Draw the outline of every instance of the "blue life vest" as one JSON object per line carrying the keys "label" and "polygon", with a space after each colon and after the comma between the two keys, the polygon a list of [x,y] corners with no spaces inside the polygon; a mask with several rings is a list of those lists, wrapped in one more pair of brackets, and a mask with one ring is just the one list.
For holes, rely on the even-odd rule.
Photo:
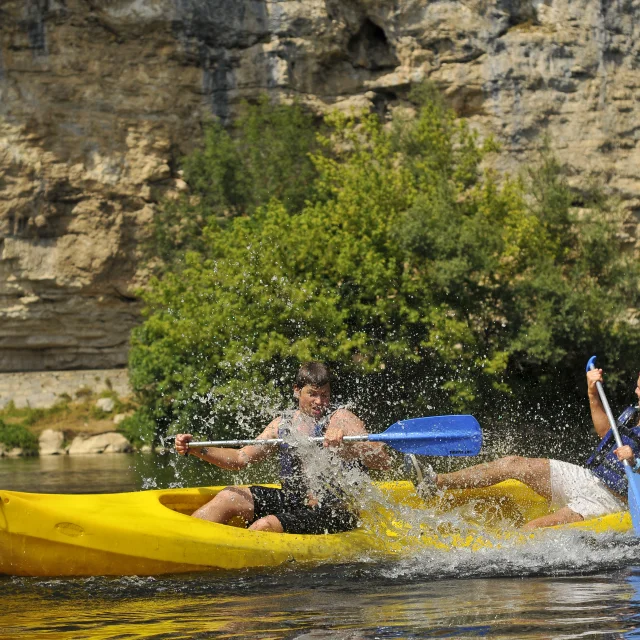
{"label": "blue life vest", "polygon": [[[611,428],[605,435],[595,450],[587,460],[585,466],[609,488],[622,496],[626,496],[628,488],[628,483],[623,465],[613,452],[618,447],[612,432]],[[631,447],[636,457],[640,456],[640,427],[638,421],[639,408],[630,406],[621,414],[617,420],[618,431],[623,444]]]}

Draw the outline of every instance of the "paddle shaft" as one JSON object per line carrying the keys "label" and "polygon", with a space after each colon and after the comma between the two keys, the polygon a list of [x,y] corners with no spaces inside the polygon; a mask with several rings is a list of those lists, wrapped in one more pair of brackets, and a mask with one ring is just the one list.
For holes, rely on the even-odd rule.
{"label": "paddle shaft", "polygon": [[[189,448],[214,447],[233,447],[255,445],[277,445],[282,444],[286,441],[280,437],[275,439],[247,440],[226,440],[218,441],[196,442],[189,442]],[[343,442],[358,442],[369,441],[369,435],[355,435],[351,436],[344,436]],[[310,437],[309,442],[322,442],[325,437]]]}
{"label": "paddle shaft", "polygon": [[[615,419],[605,394],[603,386],[600,381],[596,381],[596,386],[599,396],[607,417],[615,440],[618,447],[622,447],[623,443],[620,436],[617,428]],[[622,462],[624,466],[630,467],[628,460],[623,460]],[[591,369],[596,367],[591,363]]]}
{"label": "paddle shaft", "polygon": [[[343,437],[344,443],[363,442],[383,443],[400,452],[424,455],[449,456],[470,456],[479,454],[482,442],[482,433],[479,423],[472,415],[450,415],[415,418],[399,421],[382,433],[350,435]],[[273,446],[285,443],[295,445],[293,442],[279,438],[272,439],[232,440],[224,440],[200,442],[193,442],[188,445],[194,448],[210,447]],[[323,442],[325,437],[309,437],[309,442]]]}

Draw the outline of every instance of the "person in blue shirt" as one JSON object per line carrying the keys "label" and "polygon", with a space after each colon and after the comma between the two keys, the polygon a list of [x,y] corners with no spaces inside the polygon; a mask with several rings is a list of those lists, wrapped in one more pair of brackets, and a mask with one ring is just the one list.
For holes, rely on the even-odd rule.
{"label": "person in blue shirt", "polygon": [[[627,480],[621,460],[628,459],[635,465],[640,453],[640,413],[637,407],[630,407],[619,419],[619,430],[624,446],[618,448],[613,438],[607,416],[597,391],[596,382],[603,380],[603,369],[593,369],[587,373],[587,390],[592,421],[597,435],[601,438],[601,442],[583,466],[553,459],[509,456],[484,464],[473,466],[456,472],[440,474],[423,472],[424,480],[418,488],[424,496],[441,489],[458,489],[490,486],[508,479],[516,479],[529,486],[539,494],[551,502],[553,513],[535,519],[527,523],[524,528],[529,529],[575,522],[626,510]],[[636,385],[635,393],[640,401],[640,375]]]}

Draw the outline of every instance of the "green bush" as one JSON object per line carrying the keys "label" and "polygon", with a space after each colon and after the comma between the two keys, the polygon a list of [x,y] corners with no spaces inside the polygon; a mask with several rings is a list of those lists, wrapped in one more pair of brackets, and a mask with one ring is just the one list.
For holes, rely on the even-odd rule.
{"label": "green bush", "polygon": [[18,447],[27,452],[33,453],[38,451],[38,440],[35,435],[30,432],[27,428],[22,425],[12,424],[6,424],[0,420],[0,443],[4,444],[8,450]]}
{"label": "green bush", "polygon": [[150,445],[154,444],[156,433],[155,434],[156,425],[149,415],[149,412],[144,408],[140,408],[133,414],[127,417],[118,424],[116,430],[127,438],[133,444],[138,447],[146,444]]}
{"label": "green bush", "polygon": [[312,195],[316,171],[309,154],[317,145],[313,118],[296,103],[290,105],[271,103],[265,95],[255,105],[245,104],[243,112],[229,132],[216,122],[211,123],[205,128],[203,146],[183,161],[184,176],[189,186],[189,192],[178,199],[165,201],[155,219],[153,242],[150,248],[152,256],[158,256],[167,262],[179,261],[186,250],[206,251],[207,244],[203,231],[209,227],[224,223],[235,216],[251,214],[259,207],[273,198],[286,203],[289,211],[298,211]]}
{"label": "green bush", "polygon": [[[457,120],[428,87],[416,96],[417,116],[394,119],[389,127],[372,114],[328,116],[313,160],[316,177],[302,209],[263,194],[247,210],[251,216],[239,216],[222,226],[209,216],[198,233],[198,242],[144,292],[146,321],[133,332],[130,360],[131,381],[144,408],[139,420],[146,432],[200,431],[223,438],[247,431],[253,433],[288,395],[298,362],[314,358],[330,362],[342,376],[337,391],[357,398],[364,414],[381,424],[412,414],[468,410],[491,412],[513,392],[534,405],[557,394],[582,395],[584,364],[593,351],[606,357],[610,386],[632,377],[635,365],[625,355],[638,346],[638,332],[629,321],[628,309],[637,307],[639,270],[631,255],[622,251],[616,236],[623,222],[615,207],[595,193],[576,193],[569,188],[563,169],[547,152],[527,174],[500,179],[480,166],[485,155],[498,150],[491,140],[480,143],[464,121]],[[190,175],[206,175],[206,162],[194,155]]]}

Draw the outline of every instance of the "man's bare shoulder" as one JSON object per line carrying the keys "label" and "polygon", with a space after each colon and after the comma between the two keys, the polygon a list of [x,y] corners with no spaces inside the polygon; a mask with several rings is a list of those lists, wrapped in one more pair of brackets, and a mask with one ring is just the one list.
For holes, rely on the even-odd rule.
{"label": "man's bare shoulder", "polygon": [[344,431],[345,435],[361,433],[365,433],[366,431],[364,423],[360,418],[347,408],[338,408],[333,414],[329,422],[329,426],[339,428]]}
{"label": "man's bare shoulder", "polygon": [[348,418],[352,418],[359,419],[351,410],[346,407],[339,407],[332,413],[332,419],[337,418],[344,419]]}
{"label": "man's bare shoulder", "polygon": [[266,439],[273,438],[277,437],[279,427],[282,420],[282,416],[278,416],[271,421],[264,430],[259,439]]}

